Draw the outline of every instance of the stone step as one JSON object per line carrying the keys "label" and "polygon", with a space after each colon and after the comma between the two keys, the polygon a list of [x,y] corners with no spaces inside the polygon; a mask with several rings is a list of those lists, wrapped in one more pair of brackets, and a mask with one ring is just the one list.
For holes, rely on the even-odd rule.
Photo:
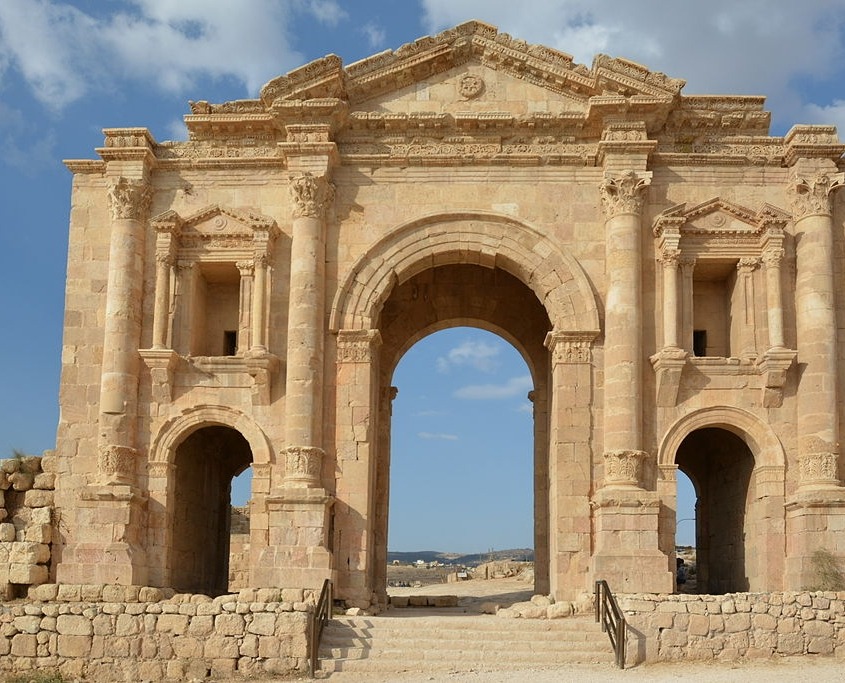
{"label": "stone step", "polygon": [[342,671],[391,673],[405,671],[435,672],[554,666],[564,663],[612,663],[613,656],[607,637],[591,618],[579,617],[556,620],[503,619],[492,616],[449,616],[389,617],[340,617],[327,624],[321,641],[320,656],[320,670],[325,674]]}

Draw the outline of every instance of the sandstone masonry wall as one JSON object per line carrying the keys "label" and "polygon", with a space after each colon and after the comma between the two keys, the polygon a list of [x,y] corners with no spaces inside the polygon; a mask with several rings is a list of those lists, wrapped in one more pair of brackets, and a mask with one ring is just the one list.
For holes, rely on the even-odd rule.
{"label": "sandstone masonry wall", "polygon": [[189,680],[213,677],[245,677],[307,671],[308,625],[314,602],[314,594],[296,589],[254,589],[213,599],[205,595],[171,594],[160,589],[132,586],[64,585],[46,584],[30,590],[29,599],[0,605],[0,671],[20,673],[38,669],[56,669],[67,678],[84,677],[93,680]]}
{"label": "sandstone masonry wall", "polygon": [[51,554],[54,495],[55,473],[42,471],[42,457],[24,456],[0,460],[0,599],[7,600],[23,596],[29,586],[45,583],[48,579]]}
{"label": "sandstone masonry wall", "polygon": [[645,661],[702,660],[734,660],[742,658],[768,658],[778,656],[814,654],[845,656],[845,592],[776,592],[772,593],[743,593],[720,595],[665,595],[643,594],[619,596],[618,601],[628,620],[628,662],[632,664]]}

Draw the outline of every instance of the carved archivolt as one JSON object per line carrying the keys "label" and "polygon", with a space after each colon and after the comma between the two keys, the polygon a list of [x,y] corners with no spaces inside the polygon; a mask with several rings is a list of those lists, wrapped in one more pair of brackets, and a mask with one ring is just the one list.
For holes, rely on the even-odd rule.
{"label": "carved archivolt", "polygon": [[597,303],[588,279],[577,260],[561,250],[549,237],[509,216],[483,212],[432,215],[412,221],[398,228],[374,245],[360,258],[343,278],[332,305],[330,326],[333,331],[374,328],[381,306],[398,281],[403,281],[425,268],[454,262],[454,254],[476,254],[466,261],[502,268],[528,285],[545,306],[554,329],[562,331],[569,330],[598,333],[600,328]]}
{"label": "carved archivolt", "polygon": [[738,408],[726,406],[720,406],[700,409],[678,419],[666,432],[661,440],[658,452],[658,465],[674,465],[678,449],[685,438],[694,431],[708,427],[722,428],[735,434],[745,441],[754,457],[755,467],[784,467],[786,462],[783,446],[768,424],[753,414]]}
{"label": "carved archivolt", "polygon": [[149,454],[150,465],[155,467],[157,463],[174,464],[177,447],[191,434],[205,426],[222,426],[229,427],[239,432],[249,444],[254,464],[271,464],[274,460],[267,437],[258,425],[251,418],[237,410],[226,406],[201,405],[185,410],[178,416],[170,419],[161,426],[152,442]]}

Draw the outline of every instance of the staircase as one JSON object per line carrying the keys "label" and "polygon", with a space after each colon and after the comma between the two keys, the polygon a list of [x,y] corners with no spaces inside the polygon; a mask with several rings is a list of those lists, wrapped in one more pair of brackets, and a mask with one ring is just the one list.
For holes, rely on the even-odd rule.
{"label": "staircase", "polygon": [[327,624],[323,633],[320,651],[320,678],[334,672],[378,673],[419,672],[452,672],[492,670],[539,669],[578,663],[613,663],[614,656],[607,636],[593,618],[583,616],[552,620],[506,619],[488,615],[479,616],[405,615],[370,617],[337,617]]}

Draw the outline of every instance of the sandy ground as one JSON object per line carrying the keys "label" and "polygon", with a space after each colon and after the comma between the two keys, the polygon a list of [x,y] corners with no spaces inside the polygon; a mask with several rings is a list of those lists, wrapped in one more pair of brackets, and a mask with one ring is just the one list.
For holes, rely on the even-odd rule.
{"label": "sandy ground", "polygon": [[[567,665],[552,669],[529,669],[513,671],[473,671],[446,673],[428,673],[408,672],[387,674],[335,672],[324,679],[333,683],[421,683],[425,682],[472,683],[565,683],[569,682],[588,683],[634,681],[661,683],[680,681],[687,683],[729,683],[754,680],[769,683],[825,683],[845,680],[845,660],[839,658],[806,656],[763,660],[753,660],[738,662],[708,662],[660,663],[636,666],[622,671],[611,665]],[[472,581],[426,586],[419,588],[389,588],[390,595],[433,594],[459,595],[459,605],[468,613],[478,613],[482,603],[492,601],[505,605],[530,598],[533,592],[531,585],[518,579],[500,579],[487,581]]]}

